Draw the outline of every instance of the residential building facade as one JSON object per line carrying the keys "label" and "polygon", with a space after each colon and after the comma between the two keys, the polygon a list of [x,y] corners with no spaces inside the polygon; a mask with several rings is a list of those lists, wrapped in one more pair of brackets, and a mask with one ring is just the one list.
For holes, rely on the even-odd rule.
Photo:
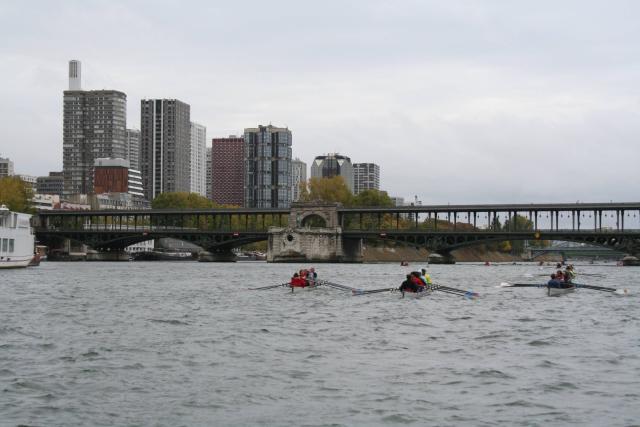
{"label": "residential building facade", "polygon": [[141,101],[141,119],[140,168],[146,198],[151,201],[160,194],[166,192],[190,192],[190,182],[191,138],[190,105],[175,99],[148,99]]}
{"label": "residential building facade", "polygon": [[352,163],[350,158],[336,153],[331,153],[321,156],[317,156],[311,166],[311,178],[328,178],[336,176],[342,176],[347,186],[352,193],[354,190],[354,179]]}
{"label": "residential building facade", "polygon": [[129,160],[130,168],[137,170],[139,170],[140,166],[139,162],[140,142],[140,131],[135,129],[127,129],[126,134],[127,147],[126,152],[126,159]]}
{"label": "residential building facade", "polygon": [[14,163],[8,158],[1,158],[0,156],[0,178],[14,175]]}
{"label": "residential building facade", "polygon": [[207,199],[212,200],[212,148],[207,146],[206,151],[206,195]]}
{"label": "residential building facade", "polygon": [[356,195],[365,190],[380,190],[380,167],[374,163],[353,163],[354,187],[354,193]]}
{"label": "residential building facade", "polygon": [[125,159],[110,158],[95,159],[94,174],[95,172],[94,183],[94,189],[96,194],[111,193],[124,193],[128,192],[128,181],[129,161]]}
{"label": "residential building facade", "polygon": [[206,197],[206,127],[195,122],[191,122],[190,127],[191,148],[190,173],[190,191]]}
{"label": "residential building facade", "polygon": [[63,92],[63,163],[64,191],[65,195],[76,194],[87,194],[93,192],[93,167],[95,158],[115,157],[124,158],[126,154],[126,96],[123,92],[112,90],[98,90],[86,91],[80,90],[80,61],[72,61],[69,65],[69,90]]}
{"label": "residential building facade", "polygon": [[300,200],[301,184],[306,183],[307,179],[307,164],[300,159],[296,158],[297,159],[292,160],[292,201],[296,202]]}
{"label": "residential building facade", "polygon": [[245,162],[245,207],[254,208],[270,208],[289,207],[292,200],[292,169],[291,165],[292,155],[292,132],[287,128],[279,128],[271,125],[265,126],[260,125],[256,128],[246,128],[244,134]]}
{"label": "residential building facade", "polygon": [[36,183],[36,193],[41,194],[57,195],[61,196],[63,194],[64,186],[64,181],[63,172],[50,172],[48,176],[42,176],[37,178]]}
{"label": "residential building facade", "polygon": [[232,135],[227,138],[212,138],[211,157],[211,200],[219,204],[240,206],[244,206],[245,202],[245,188],[244,183],[245,171],[244,138]]}

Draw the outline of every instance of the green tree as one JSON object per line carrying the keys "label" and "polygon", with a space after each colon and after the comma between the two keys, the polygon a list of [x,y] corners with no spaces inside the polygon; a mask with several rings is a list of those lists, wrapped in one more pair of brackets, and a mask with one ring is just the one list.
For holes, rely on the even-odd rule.
{"label": "green tree", "polygon": [[182,192],[168,192],[158,195],[152,202],[152,209],[204,209],[218,207],[210,200],[196,193]]}
{"label": "green tree", "polygon": [[16,212],[31,213],[35,212],[32,206],[33,191],[31,186],[18,177],[12,176],[0,178],[0,205],[4,204],[11,210]]}
{"label": "green tree", "polygon": [[353,195],[342,176],[338,176],[327,178],[320,178],[314,177],[308,180],[306,184],[306,188],[301,192],[300,199],[305,202],[341,203],[346,206],[350,205],[353,199]]}
{"label": "green tree", "polygon": [[[533,230],[533,222],[527,218],[520,215],[516,215],[511,218],[506,220],[503,229],[511,231],[528,231]],[[505,250],[502,252],[510,252],[514,254],[522,254],[524,250],[524,241],[511,241],[509,246],[509,250]]]}
{"label": "green tree", "polygon": [[364,190],[354,197],[353,197],[351,205],[355,207],[390,207],[395,206],[393,202],[386,192],[372,189],[368,190]]}

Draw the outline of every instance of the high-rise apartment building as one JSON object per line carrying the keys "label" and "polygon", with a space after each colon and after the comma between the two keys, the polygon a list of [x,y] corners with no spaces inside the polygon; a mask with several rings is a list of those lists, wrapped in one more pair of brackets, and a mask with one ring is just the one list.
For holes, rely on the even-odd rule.
{"label": "high-rise apartment building", "polygon": [[297,158],[294,160],[292,160],[292,200],[295,202],[299,201],[300,197],[300,190],[301,183],[305,183],[307,179],[307,164],[299,159]]}
{"label": "high-rise apartment building", "polygon": [[132,169],[139,170],[140,166],[139,163],[140,141],[140,131],[135,129],[127,129],[126,134],[126,139],[127,143],[126,152],[127,154],[126,159],[129,160],[130,166]]}
{"label": "high-rise apartment building", "polygon": [[206,127],[194,122],[191,122],[190,141],[191,141],[190,180],[190,191],[206,197]]}
{"label": "high-rise apartment building", "polygon": [[14,175],[14,165],[12,161],[8,158],[1,158],[0,156],[0,178]]}
{"label": "high-rise apartment building", "polygon": [[190,105],[175,99],[148,99],[141,101],[141,132],[140,155],[139,161],[145,195],[148,200],[152,200],[160,194],[166,192],[190,192],[190,187],[191,135]]}
{"label": "high-rise apartment building", "polygon": [[270,208],[289,207],[292,200],[292,179],[291,175],[292,143],[292,132],[287,128],[279,128],[271,125],[265,126],[260,125],[256,128],[246,128],[244,134],[245,156],[245,207],[252,208]]}
{"label": "high-rise apartment building", "polygon": [[39,194],[45,194],[62,196],[64,189],[64,178],[62,172],[50,172],[48,176],[42,176],[37,178],[36,185],[36,192]]}
{"label": "high-rise apartment building", "polygon": [[365,190],[380,190],[380,169],[378,165],[373,163],[353,163],[354,183],[354,193],[356,195]]}
{"label": "high-rise apartment building", "polygon": [[347,186],[352,193],[354,190],[354,181],[352,164],[350,158],[336,153],[331,153],[326,155],[316,157],[311,167],[311,178],[328,178],[336,176],[342,176],[344,179]]}
{"label": "high-rise apartment building", "polygon": [[206,178],[205,182],[206,190],[206,198],[212,201],[212,148],[207,146],[206,151]]}
{"label": "high-rise apartment building", "polygon": [[98,90],[86,91],[80,90],[80,61],[72,61],[69,65],[69,90],[64,91],[63,102],[63,163],[64,191],[65,195],[93,193],[93,167],[95,158],[115,157],[126,158],[126,96],[123,92],[112,90]]}
{"label": "high-rise apartment building", "polygon": [[211,155],[211,170],[212,174],[211,183],[211,198],[215,203],[229,205],[244,206],[245,200],[245,190],[244,183],[245,171],[244,138],[232,135],[227,138],[216,138],[212,139]]}

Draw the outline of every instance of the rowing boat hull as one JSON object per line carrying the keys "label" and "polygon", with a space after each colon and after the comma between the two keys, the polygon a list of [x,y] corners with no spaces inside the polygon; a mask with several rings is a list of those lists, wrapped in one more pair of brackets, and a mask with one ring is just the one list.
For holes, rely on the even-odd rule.
{"label": "rowing boat hull", "polygon": [[291,292],[296,292],[308,290],[312,290],[317,288],[319,286],[317,285],[311,285],[303,287],[297,286],[290,286],[289,284],[289,288],[291,289]]}
{"label": "rowing boat hull", "polygon": [[433,291],[429,289],[426,289],[420,292],[409,292],[405,291],[401,292],[402,296],[402,298],[405,298],[420,299],[429,294]]}
{"label": "rowing boat hull", "polygon": [[547,295],[550,296],[559,296],[574,292],[575,292],[576,288],[575,286],[570,287],[566,288],[550,287],[548,285],[547,290]]}

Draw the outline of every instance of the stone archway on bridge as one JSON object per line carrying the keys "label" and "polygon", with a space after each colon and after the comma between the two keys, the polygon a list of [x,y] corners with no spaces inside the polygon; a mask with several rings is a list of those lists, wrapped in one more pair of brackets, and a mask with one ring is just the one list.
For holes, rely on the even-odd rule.
{"label": "stone archway on bridge", "polygon": [[304,228],[327,228],[327,220],[324,216],[316,214],[309,214],[304,217],[300,222],[300,226]]}
{"label": "stone archway on bridge", "polygon": [[289,220],[289,228],[337,228],[339,225],[337,209],[339,204],[317,204],[296,203],[292,204]]}

